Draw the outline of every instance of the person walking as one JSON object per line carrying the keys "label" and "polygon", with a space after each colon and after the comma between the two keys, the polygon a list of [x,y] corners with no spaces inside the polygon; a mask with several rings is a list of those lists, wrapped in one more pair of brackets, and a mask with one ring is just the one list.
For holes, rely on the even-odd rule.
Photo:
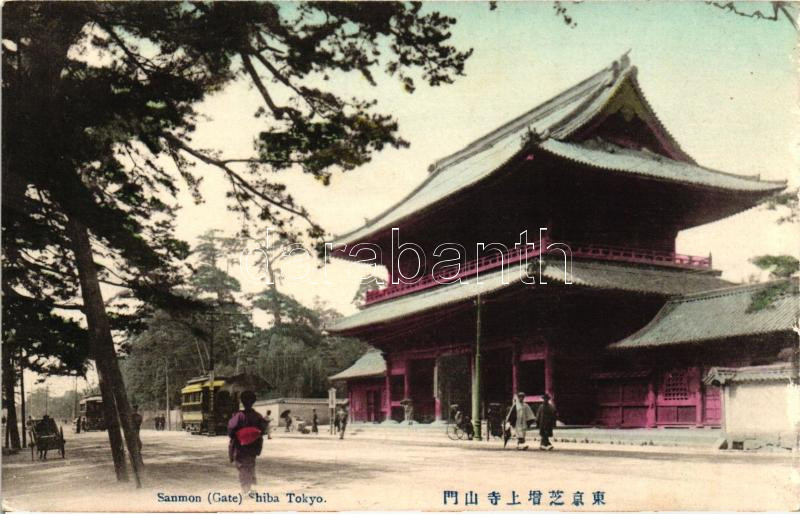
{"label": "person walking", "polygon": [[138,405],[132,405],[131,422],[131,427],[134,433],[134,440],[136,445],[137,445],[139,457],[139,465],[143,465],[142,453],[142,443],[140,437],[140,432],[143,420],[142,415],[138,411]]}
{"label": "person walking", "polygon": [[265,423],[265,431],[268,440],[272,440],[271,435],[272,424],[274,420],[272,416],[271,415],[271,410],[267,410],[266,412]]}
{"label": "person walking", "polygon": [[312,433],[317,434],[318,432],[318,416],[315,408],[313,409],[312,410]]}
{"label": "person walking", "polygon": [[257,483],[255,465],[257,456],[261,454],[263,443],[263,434],[267,429],[267,420],[252,408],[256,398],[255,393],[249,390],[242,392],[240,399],[244,408],[233,415],[228,424],[229,446],[228,450],[230,462],[234,463],[239,473],[239,481],[244,494],[248,494],[253,485]]}
{"label": "person walking", "polygon": [[336,416],[339,429],[339,438],[343,439],[344,437],[349,415],[347,399],[338,407],[337,415]]}
{"label": "person walking", "polygon": [[543,394],[543,401],[538,410],[536,417],[538,428],[541,439],[540,450],[553,450],[554,446],[550,443],[550,439],[553,435],[553,429],[556,423],[556,411],[550,400],[550,396],[547,394]]}
{"label": "person walking", "polygon": [[525,394],[520,391],[513,400],[513,403],[506,417],[506,422],[513,427],[517,438],[516,450],[528,450],[528,445],[526,445],[526,434],[529,423],[535,419],[533,412],[528,404],[524,402]]}

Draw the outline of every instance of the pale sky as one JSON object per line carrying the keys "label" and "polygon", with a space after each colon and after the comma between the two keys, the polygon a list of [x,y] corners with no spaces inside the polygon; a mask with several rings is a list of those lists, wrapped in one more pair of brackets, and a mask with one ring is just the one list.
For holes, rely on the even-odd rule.
{"label": "pale sky", "polygon": [[[280,176],[294,196],[331,235],[350,231],[403,197],[426,177],[428,165],[596,72],[629,50],[645,95],[667,129],[699,164],[723,171],[798,184],[798,95],[795,51],[797,34],[788,22],[765,22],[735,16],[701,3],[565,3],[578,26],[569,28],[555,15],[551,3],[502,3],[492,12],[486,2],[427,3],[425,10],[438,10],[458,18],[451,41],[460,48],[475,48],[462,76],[454,84],[432,88],[419,83],[415,94],[406,94],[396,80],[378,75],[378,87],[371,87],[357,75],[335,82],[336,91],[377,100],[380,111],[397,116],[402,136],[412,144],[407,150],[385,150],[360,169],[336,175],[328,187],[291,171]],[[677,252],[698,255],[713,254],[715,268],[722,270],[724,278],[738,282],[757,270],[747,259],[758,254],[800,253],[800,232],[795,225],[775,225],[778,213],[756,209],[679,234]],[[240,157],[252,154],[253,140],[263,121],[252,118],[261,96],[243,84],[235,84],[206,101],[201,110],[211,119],[199,125],[195,145],[221,149],[226,156]],[[185,207],[178,214],[178,236],[193,243],[196,236],[213,227],[232,234],[239,226],[238,218],[225,209],[224,182],[218,170],[197,165],[205,176],[202,188],[206,203],[195,207],[185,191],[179,199]],[[281,289],[307,304],[317,295],[345,314],[356,310],[350,303],[358,283],[358,275],[347,276],[347,264],[339,262],[328,267],[329,286],[322,285],[321,272],[311,273],[317,285],[287,281]],[[235,269],[231,270],[250,293],[264,287],[248,283]]]}

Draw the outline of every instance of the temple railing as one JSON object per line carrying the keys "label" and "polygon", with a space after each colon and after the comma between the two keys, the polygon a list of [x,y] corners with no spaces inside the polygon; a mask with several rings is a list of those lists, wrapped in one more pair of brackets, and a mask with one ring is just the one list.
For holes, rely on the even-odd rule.
{"label": "temple railing", "polygon": [[566,243],[571,248],[573,257],[603,260],[639,263],[691,269],[711,269],[712,261],[711,256],[703,257],[653,250],[577,243]]}
{"label": "temple railing", "polygon": [[[541,246],[527,245],[523,248],[515,247],[502,254],[494,250],[490,255],[461,263],[457,273],[453,273],[452,269],[456,264],[449,264],[443,272],[427,273],[415,283],[391,284],[383,289],[367,291],[365,304],[368,305],[454,282],[461,278],[471,277],[483,272],[493,270],[541,255]],[[711,269],[711,256],[701,257],[661,251],[586,244],[560,243],[559,248],[569,247],[572,257],[575,258],[645,264],[686,269]],[[552,242],[544,238],[541,243],[547,253],[553,253],[556,249],[547,250],[547,246]],[[562,259],[563,255],[560,251],[556,257]]]}

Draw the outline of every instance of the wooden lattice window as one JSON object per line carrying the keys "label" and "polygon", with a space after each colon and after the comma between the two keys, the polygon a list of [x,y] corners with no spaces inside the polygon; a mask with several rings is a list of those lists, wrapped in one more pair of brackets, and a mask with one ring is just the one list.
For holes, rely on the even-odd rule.
{"label": "wooden lattice window", "polygon": [[674,371],[665,375],[663,397],[666,400],[676,401],[683,400],[688,400],[690,396],[689,391],[688,377],[686,371]]}

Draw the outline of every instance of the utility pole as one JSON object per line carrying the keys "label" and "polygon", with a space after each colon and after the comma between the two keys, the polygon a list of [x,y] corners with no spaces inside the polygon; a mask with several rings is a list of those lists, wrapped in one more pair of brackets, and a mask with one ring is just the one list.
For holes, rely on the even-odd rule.
{"label": "utility pole", "polygon": [[474,437],[481,440],[481,345],[481,298],[479,292],[476,299],[476,333],[472,385],[472,420],[474,431]]}
{"label": "utility pole", "polygon": [[26,409],[26,405],[24,381],[24,371],[22,350],[20,350],[20,397],[21,395],[20,403],[21,411],[22,443],[22,447],[23,449],[27,447],[27,432]]}
{"label": "utility pole", "polygon": [[209,400],[208,404],[209,408],[208,424],[207,429],[207,435],[212,436],[216,435],[216,422],[214,397],[215,367],[214,344],[216,324],[218,313],[216,312],[210,312],[211,326],[211,335],[209,347]]}
{"label": "utility pole", "polygon": [[165,357],[165,403],[166,407],[167,429],[171,431],[171,417],[170,404],[169,381],[169,376],[168,361]]}
{"label": "utility pole", "polygon": [[74,378],[74,387],[73,404],[72,417],[74,420],[77,416],[78,408],[78,402],[77,385],[78,377],[77,374]]}
{"label": "utility pole", "polygon": [[49,384],[46,384],[45,393],[45,415],[49,414],[48,413],[49,390]]}

